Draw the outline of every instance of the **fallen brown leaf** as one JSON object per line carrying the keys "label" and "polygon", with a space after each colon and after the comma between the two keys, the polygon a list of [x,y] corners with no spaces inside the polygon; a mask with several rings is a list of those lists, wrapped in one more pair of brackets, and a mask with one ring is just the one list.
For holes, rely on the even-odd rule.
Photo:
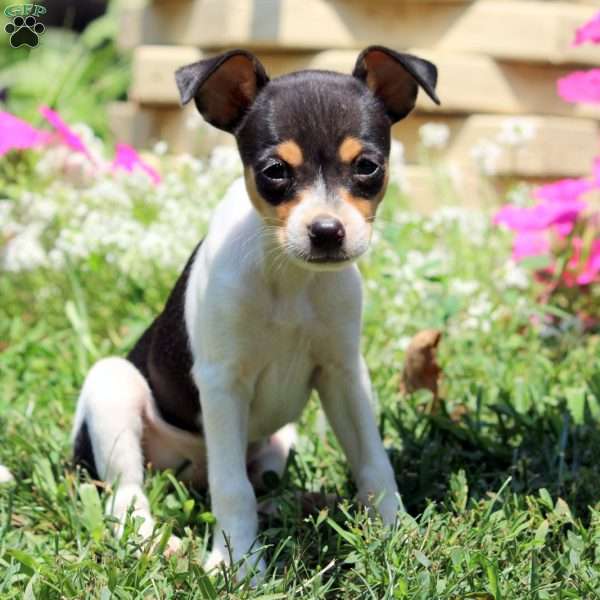
{"label": "fallen brown leaf", "polygon": [[420,389],[426,389],[431,391],[433,396],[431,411],[434,414],[438,412],[440,400],[439,395],[439,383],[443,373],[437,362],[437,350],[442,337],[442,331],[434,329],[427,329],[419,332],[414,336],[408,346],[402,375],[401,392],[405,394],[412,393]]}

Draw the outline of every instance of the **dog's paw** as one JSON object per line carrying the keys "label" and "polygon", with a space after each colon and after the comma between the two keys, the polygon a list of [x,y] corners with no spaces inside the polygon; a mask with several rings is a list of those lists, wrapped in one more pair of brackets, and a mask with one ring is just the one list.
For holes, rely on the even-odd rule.
{"label": "dog's paw", "polygon": [[398,494],[389,492],[377,506],[377,510],[382,519],[383,523],[386,527],[390,527],[394,525],[400,513],[404,512],[404,508],[401,500]]}
{"label": "dog's paw", "polygon": [[182,540],[178,537],[174,535],[171,535],[168,540],[166,545],[163,551],[163,555],[168,558],[177,554],[181,551],[183,544]]}
{"label": "dog's paw", "polygon": [[210,553],[205,561],[204,566],[205,571],[209,573],[213,572],[219,569],[223,565],[229,565],[229,557],[224,555],[219,549],[213,549]]}
{"label": "dog's paw", "polygon": [[400,513],[404,512],[404,506],[398,493],[393,487],[384,492],[377,494],[367,490],[362,491],[358,493],[357,498],[360,504],[367,507],[369,512],[370,516],[374,517],[379,516],[386,527],[390,527],[394,525]]}
{"label": "dog's paw", "polygon": [[[266,562],[255,553],[253,554],[244,556],[241,561],[237,563],[236,580],[241,581],[250,576],[250,585],[257,586],[264,578],[264,573],[266,570]],[[218,548],[214,548],[211,552],[205,562],[204,568],[207,573],[215,574],[222,565],[229,566],[231,565],[229,553]]]}

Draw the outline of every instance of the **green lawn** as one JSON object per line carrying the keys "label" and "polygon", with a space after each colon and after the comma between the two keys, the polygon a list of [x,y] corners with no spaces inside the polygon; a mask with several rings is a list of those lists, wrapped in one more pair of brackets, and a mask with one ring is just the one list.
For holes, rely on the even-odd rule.
{"label": "green lawn", "polygon": [[[78,391],[88,367],[99,356],[125,353],[161,306],[185,257],[178,254],[172,266],[158,267],[132,242],[129,250],[143,266],[119,262],[124,252],[117,245],[107,261],[101,248],[57,266],[0,272],[0,460],[12,470],[17,482],[0,487],[0,599],[13,598],[278,598],[543,599],[600,597],[600,339],[581,335],[574,321],[564,318],[562,328],[538,330],[533,324],[541,313],[535,302],[535,292],[509,262],[510,242],[508,235],[489,226],[489,214],[468,213],[452,206],[424,219],[407,210],[405,201],[394,187],[386,199],[373,248],[361,264],[365,279],[366,300],[363,345],[380,405],[380,423],[409,515],[388,532],[352,504],[354,490],[342,455],[329,429],[325,428],[315,400],[301,422],[302,443],[272,496],[279,499],[279,513],[263,520],[261,534],[270,566],[265,583],[255,590],[226,573],[209,579],[201,567],[212,518],[206,492],[179,485],[170,473],[148,475],[146,485],[156,517],[185,539],[185,555],[168,559],[140,547],[133,522],[122,540],[115,539],[98,503],[107,499],[71,470],[69,436]],[[411,335],[428,326],[444,330],[440,359],[444,369],[444,413],[432,417],[424,410],[430,398],[424,393],[404,398],[398,391],[404,351]],[[305,513],[296,499],[302,491],[334,493],[345,499],[338,508]],[[187,227],[171,233],[184,239],[186,253],[205,228],[205,207]],[[176,198],[186,198],[196,186],[191,176],[164,184]],[[158,218],[156,210],[132,201],[132,216],[144,223]],[[18,205],[16,187],[7,195]],[[148,202],[161,200],[158,192]]]}

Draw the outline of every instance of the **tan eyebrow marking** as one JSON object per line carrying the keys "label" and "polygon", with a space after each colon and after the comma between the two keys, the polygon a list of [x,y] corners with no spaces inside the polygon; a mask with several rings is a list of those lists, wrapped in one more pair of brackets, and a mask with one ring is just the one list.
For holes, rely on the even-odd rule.
{"label": "tan eyebrow marking", "polygon": [[303,155],[300,147],[294,140],[288,140],[279,144],[276,149],[278,156],[293,167],[299,167],[303,162]]}
{"label": "tan eyebrow marking", "polygon": [[363,147],[360,141],[356,138],[352,136],[347,136],[340,145],[338,150],[338,154],[341,160],[346,163],[350,163],[363,151]]}
{"label": "tan eyebrow marking", "polygon": [[298,194],[282,203],[276,206],[270,205],[260,194],[257,189],[252,170],[247,167],[244,171],[247,191],[251,201],[255,208],[268,224],[284,228],[294,207],[298,205],[302,200],[302,195]]}

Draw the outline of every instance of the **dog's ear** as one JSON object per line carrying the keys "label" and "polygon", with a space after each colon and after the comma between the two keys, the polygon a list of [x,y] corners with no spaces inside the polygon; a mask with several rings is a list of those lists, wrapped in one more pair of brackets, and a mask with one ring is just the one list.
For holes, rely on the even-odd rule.
{"label": "dog's ear", "polygon": [[233,132],[261,89],[269,80],[263,66],[253,54],[242,50],[233,50],[223,54],[182,67],[176,71],[175,76],[182,104],[186,104],[194,98],[197,109],[207,122],[225,131]]}
{"label": "dog's ear", "polygon": [[437,81],[437,68],[430,62],[409,54],[399,53],[382,46],[369,46],[359,55],[352,75],[364,82],[383,103],[390,119],[393,123],[405,117],[414,108],[419,86],[423,88],[427,94],[436,104],[440,104],[435,89]]}

